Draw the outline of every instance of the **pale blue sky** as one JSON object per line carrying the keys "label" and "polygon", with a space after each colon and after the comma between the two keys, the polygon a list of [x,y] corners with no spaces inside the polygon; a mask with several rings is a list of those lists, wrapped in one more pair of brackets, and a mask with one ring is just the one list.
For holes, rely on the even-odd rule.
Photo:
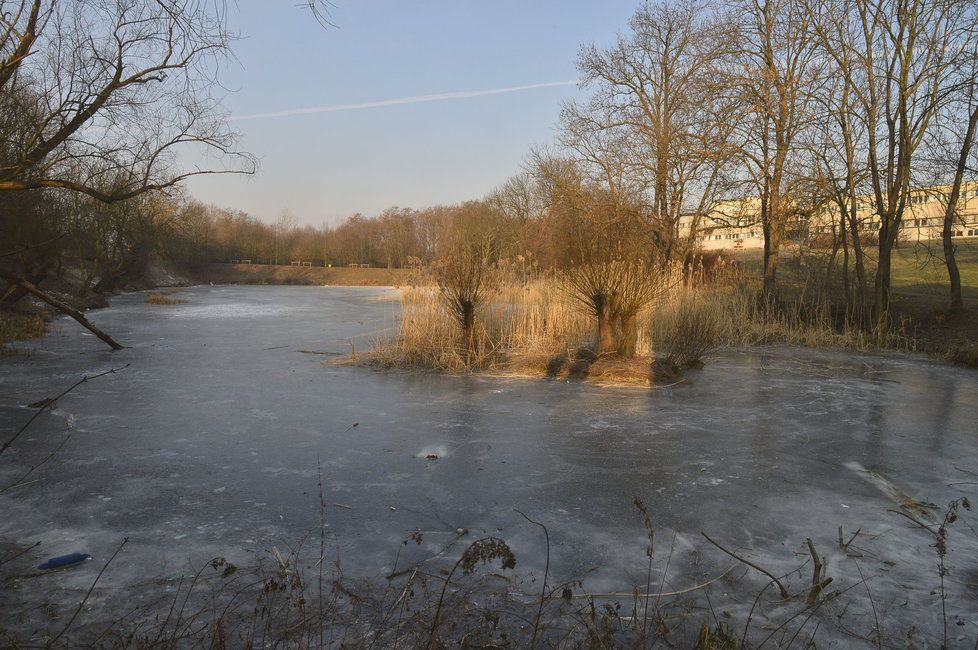
{"label": "pale blue sky", "polygon": [[[416,96],[486,90],[575,80],[577,52],[584,43],[611,44],[637,6],[637,0],[568,1],[546,0],[440,1],[334,0],[332,19],[337,27],[324,29],[288,0],[241,0],[231,22],[243,37],[234,47],[238,59],[221,77],[232,92],[224,102],[235,117],[339,105],[369,103]],[[304,223],[335,222],[357,211],[371,216],[390,206],[416,207],[480,197],[517,170],[531,145],[551,143],[561,103],[582,93],[574,84],[471,97],[233,121],[245,149],[260,157],[261,169],[253,178],[225,176],[192,179],[188,187],[196,198],[272,220],[286,207]]]}

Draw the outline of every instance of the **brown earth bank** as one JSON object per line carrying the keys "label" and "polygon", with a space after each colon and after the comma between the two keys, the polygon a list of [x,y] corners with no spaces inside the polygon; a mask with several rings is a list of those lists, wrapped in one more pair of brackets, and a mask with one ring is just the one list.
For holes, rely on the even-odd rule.
{"label": "brown earth bank", "polygon": [[418,271],[410,269],[327,267],[301,267],[281,265],[212,263],[203,265],[194,271],[194,279],[202,283],[225,284],[292,285],[373,286],[400,286],[417,283],[422,277]]}

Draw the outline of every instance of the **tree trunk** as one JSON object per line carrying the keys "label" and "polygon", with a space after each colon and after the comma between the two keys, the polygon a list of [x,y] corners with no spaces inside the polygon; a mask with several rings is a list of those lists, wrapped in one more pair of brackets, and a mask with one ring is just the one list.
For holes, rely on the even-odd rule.
{"label": "tree trunk", "polygon": [[597,352],[599,355],[616,353],[617,349],[613,329],[613,325],[610,314],[610,307],[607,299],[604,295],[594,296],[593,300],[597,319],[597,327],[598,331],[597,344]]}
{"label": "tree trunk", "polygon": [[846,303],[847,317],[851,316],[854,309],[854,302],[850,276],[850,256],[848,238],[847,213],[846,207],[844,204],[840,212],[840,234],[843,251],[843,257],[842,278]]}
{"label": "tree trunk", "polygon": [[467,301],[461,302],[462,312],[462,319],[463,341],[467,351],[471,353],[475,351],[476,347],[475,312],[474,303]]}
{"label": "tree trunk", "polygon": [[777,286],[777,271],[781,238],[777,225],[768,223],[763,225],[764,235],[764,259],[763,292],[764,302],[769,305],[774,304],[776,300]]}
{"label": "tree trunk", "polygon": [[976,105],[969,116],[968,126],[961,147],[957,162],[953,184],[948,199],[944,219],[942,235],[945,260],[950,282],[950,307],[952,311],[963,310],[963,304],[960,273],[956,262],[955,247],[952,240],[953,222],[957,209],[963,177],[974,140],[976,128],[978,124],[978,105]]}
{"label": "tree trunk", "polygon": [[109,345],[114,350],[120,350],[124,348],[107,334],[100,330],[85,317],[83,313],[73,308],[65,303],[46,294],[28,281],[17,277],[0,269],[0,277],[21,286],[36,297],[76,320],[80,324],[94,334],[101,340]]}
{"label": "tree trunk", "polygon": [[620,357],[627,359],[633,358],[636,354],[638,334],[637,321],[637,315],[632,315],[628,316],[622,316],[619,323],[620,329],[620,337],[617,346],[617,352]]}
{"label": "tree trunk", "polygon": [[950,286],[950,309],[953,311],[958,311],[963,309],[963,302],[961,288],[961,279],[955,256],[955,247],[950,236],[950,229],[945,225],[945,232],[943,238],[943,246],[946,266],[948,271]]}
{"label": "tree trunk", "polygon": [[[843,244],[842,240],[835,231],[835,227],[833,225],[833,233],[832,246],[829,257],[826,264],[824,280],[823,285],[826,291],[830,287],[832,279],[832,273],[839,251]],[[841,272],[843,279],[844,289],[846,275],[845,260]]]}
{"label": "tree trunk", "polygon": [[881,319],[890,309],[891,260],[899,229],[899,224],[893,217],[883,221],[886,226],[881,228],[879,244],[879,257],[874,286],[874,306],[876,319]]}
{"label": "tree trunk", "polygon": [[855,264],[858,304],[858,321],[864,324],[869,312],[864,254],[858,226],[857,199],[853,190],[851,188],[849,198],[851,202],[849,210],[849,224]]}

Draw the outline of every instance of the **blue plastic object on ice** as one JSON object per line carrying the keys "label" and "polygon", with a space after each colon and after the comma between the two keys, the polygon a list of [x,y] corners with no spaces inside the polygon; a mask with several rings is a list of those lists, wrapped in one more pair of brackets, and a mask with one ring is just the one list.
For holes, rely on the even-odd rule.
{"label": "blue plastic object on ice", "polygon": [[42,564],[38,565],[37,569],[48,570],[73,565],[91,559],[91,555],[86,553],[73,553],[51,558]]}

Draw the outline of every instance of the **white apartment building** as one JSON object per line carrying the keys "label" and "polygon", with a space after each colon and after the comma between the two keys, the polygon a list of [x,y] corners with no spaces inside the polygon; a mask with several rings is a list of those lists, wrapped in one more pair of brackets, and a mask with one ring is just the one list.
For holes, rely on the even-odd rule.
{"label": "white apartment building", "polygon": [[[763,234],[759,217],[759,198],[716,202],[709,215],[700,219],[698,240],[704,250],[732,249],[738,250],[763,248]],[[920,189],[911,192],[910,203],[901,226],[900,237],[902,241],[941,239],[947,186]],[[834,228],[838,229],[839,214],[836,206],[828,206],[818,213],[807,223],[800,222],[789,228],[788,241],[803,239],[811,241],[830,236]],[[965,184],[958,204],[959,218],[952,231],[952,237],[978,237],[978,182]],[[869,234],[880,228],[880,219],[873,211],[872,202],[867,198],[860,201],[858,208],[859,229]],[[684,215],[679,222],[680,234],[688,233],[693,222],[693,215]]]}

